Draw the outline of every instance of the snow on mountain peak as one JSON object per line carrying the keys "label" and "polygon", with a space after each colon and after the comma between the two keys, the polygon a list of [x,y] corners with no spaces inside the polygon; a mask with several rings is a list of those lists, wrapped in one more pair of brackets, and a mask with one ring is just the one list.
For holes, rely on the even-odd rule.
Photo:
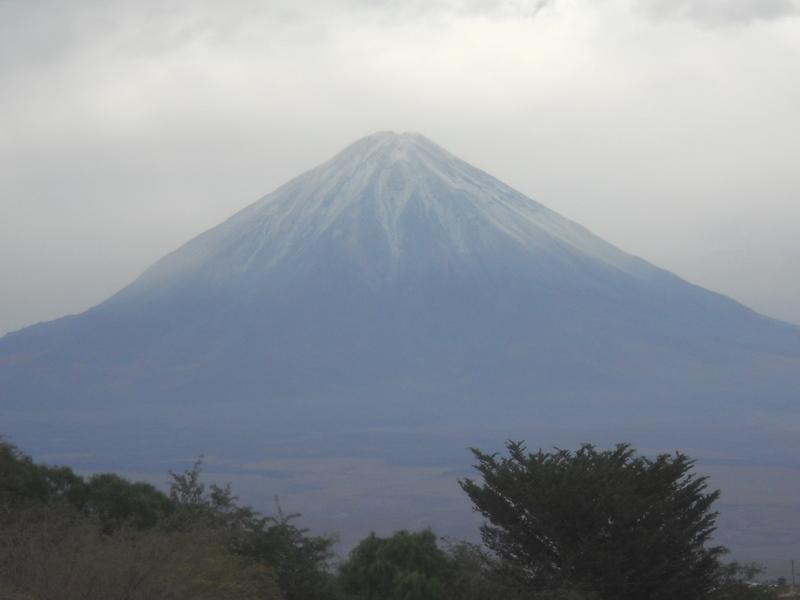
{"label": "snow on mountain peak", "polygon": [[418,133],[379,132],[360,139],[323,164],[299,176],[243,210],[219,226],[195,238],[153,268],[154,273],[174,273],[199,270],[223,278],[226,273],[265,272],[287,262],[312,255],[340,258],[342,262],[355,265],[372,280],[390,278],[403,269],[444,266],[451,271],[463,268],[487,268],[522,259],[530,262],[531,270],[561,277],[560,272],[591,263],[633,274],[649,270],[649,266],[460,159]]}

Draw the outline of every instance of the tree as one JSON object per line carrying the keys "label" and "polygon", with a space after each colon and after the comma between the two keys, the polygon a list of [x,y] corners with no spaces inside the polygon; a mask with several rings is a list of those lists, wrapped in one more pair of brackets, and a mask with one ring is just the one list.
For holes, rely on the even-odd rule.
{"label": "tree", "polygon": [[181,473],[170,472],[172,479],[169,496],[177,508],[171,525],[179,530],[208,528],[217,532],[216,536],[232,554],[257,564],[268,566],[272,571],[285,600],[328,600],[335,597],[334,579],[330,571],[335,538],[330,536],[313,536],[305,529],[297,527],[294,523],[300,514],[284,514],[276,500],[276,516],[263,516],[248,506],[240,505],[230,486],[206,485],[201,481],[202,461],[198,459],[189,470]]}
{"label": "tree", "polygon": [[705,547],[715,528],[716,513],[710,509],[720,492],[707,492],[707,478],[693,474],[694,461],[681,453],[661,455],[653,459],[637,455],[627,443],[603,452],[586,443],[574,452],[559,449],[529,453],[521,442],[509,442],[507,458],[473,449],[482,483],[467,479],[459,482],[478,510],[488,521],[480,529],[485,545],[497,555],[507,574],[532,592],[550,592],[619,600],[688,600],[708,598],[716,586],[720,571],[719,556],[726,551],[722,547]]}
{"label": "tree", "polygon": [[110,473],[104,473],[91,476],[83,487],[82,501],[79,506],[87,516],[96,518],[102,525],[105,532],[109,533],[120,528],[129,527],[139,530],[151,529],[176,510],[174,505],[167,496],[147,482],[130,482],[117,475]]}
{"label": "tree", "polygon": [[11,510],[25,507],[44,502],[62,501],[75,505],[81,502],[84,483],[82,478],[66,467],[51,467],[34,463],[32,459],[7,441],[0,440],[0,508]]}
{"label": "tree", "polygon": [[511,579],[505,576],[496,558],[480,546],[466,541],[455,541],[445,540],[445,547],[449,560],[454,568],[454,575],[448,585],[448,598],[455,600],[529,600],[530,596]]}
{"label": "tree", "polygon": [[307,529],[296,526],[295,522],[301,515],[297,513],[286,515],[276,502],[276,516],[260,517],[250,535],[246,537],[236,550],[241,555],[274,567],[277,580],[287,600],[328,600],[336,597],[335,582],[331,570],[331,563],[334,557],[333,548],[336,538],[331,536],[312,536]]}
{"label": "tree", "polygon": [[362,600],[438,600],[446,598],[447,587],[454,574],[445,552],[438,547],[436,537],[430,529],[417,532],[399,531],[387,538],[380,538],[373,533],[360,542],[340,569],[340,581],[345,591]]}
{"label": "tree", "polygon": [[148,483],[128,481],[114,474],[98,474],[85,479],[68,468],[39,465],[9,443],[0,440],[0,600],[142,599],[155,598],[166,600],[202,599],[229,600],[265,599],[296,600],[330,600],[336,596],[331,568],[333,537],[313,536],[293,523],[297,515],[284,515],[279,506],[277,517],[264,517],[250,507],[241,505],[229,486],[202,484],[200,460],[184,473],[173,473],[169,497]]}
{"label": "tree", "polygon": [[149,483],[128,481],[114,474],[97,474],[85,479],[67,467],[57,467],[33,463],[32,459],[7,442],[0,441],[0,519],[4,512],[11,512],[44,504],[57,505],[74,509],[85,516],[98,520],[106,534],[116,529],[130,527],[141,530],[154,527],[174,511],[175,506],[168,497]]}

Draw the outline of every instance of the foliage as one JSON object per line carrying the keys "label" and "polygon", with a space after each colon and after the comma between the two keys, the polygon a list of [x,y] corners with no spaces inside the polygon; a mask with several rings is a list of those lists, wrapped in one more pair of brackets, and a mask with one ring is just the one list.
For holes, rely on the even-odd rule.
{"label": "foliage", "polygon": [[277,580],[286,600],[324,600],[335,596],[335,584],[330,568],[335,538],[328,536],[310,536],[307,530],[296,527],[293,522],[301,515],[295,514],[285,515],[278,504],[275,517],[262,516],[250,507],[240,505],[230,486],[205,485],[201,481],[201,461],[183,473],[171,473],[172,479],[169,495],[177,508],[173,524],[181,528],[192,527],[200,523],[219,532],[220,537],[234,554],[254,562],[272,566]]}
{"label": "foliage", "polygon": [[[330,571],[333,538],[312,536],[294,525],[297,515],[262,516],[249,507],[240,505],[230,486],[205,485],[201,480],[201,465],[199,461],[184,473],[173,473],[169,496],[147,483],[128,481],[114,474],[98,474],[85,479],[67,468],[38,465],[10,444],[0,441],[0,587],[7,596],[14,590],[17,598],[129,598],[186,598],[322,600],[334,599],[334,579]],[[17,547],[25,548],[27,552],[14,552]]]}
{"label": "foliage", "polygon": [[566,450],[528,453],[521,443],[508,442],[508,458],[473,450],[482,484],[466,478],[460,484],[478,510],[489,521],[481,528],[485,545],[498,556],[508,576],[532,591],[566,590],[603,599],[659,600],[707,598],[715,587],[719,566],[718,557],[725,551],[720,547],[704,547],[714,529],[716,513],[709,511],[719,492],[706,492],[706,478],[693,475],[694,462],[682,454],[662,455],[652,460],[636,455],[630,446],[622,444],[609,451],[599,451],[587,443],[574,453]]}
{"label": "foliage", "polygon": [[141,482],[130,482],[115,474],[106,473],[91,476],[83,486],[79,507],[89,516],[94,517],[102,524],[105,531],[109,532],[125,527],[141,530],[151,529],[173,512],[176,508],[165,495],[149,483]]}
{"label": "foliage", "polygon": [[175,517],[170,524],[174,526],[196,526],[200,524],[229,533],[232,540],[235,536],[251,529],[258,520],[258,515],[252,508],[239,505],[238,498],[233,493],[230,485],[220,486],[213,484],[207,486],[201,481],[202,461],[198,459],[189,470],[179,473],[170,471],[171,481],[169,489],[169,498],[176,508]]}
{"label": "foliage", "polygon": [[[515,584],[495,558],[477,545],[462,541],[454,542],[444,540],[441,548],[433,532],[426,530],[414,533],[399,531],[387,538],[381,538],[373,534],[364,539],[351,553],[347,561],[340,567],[339,581],[348,598],[355,600],[399,599],[418,600],[531,600],[530,591]],[[590,600],[590,596],[567,590],[551,590],[548,594],[535,596],[540,600]]]}
{"label": "foliage", "polygon": [[764,567],[756,563],[742,564],[735,562],[731,562],[720,567],[717,586],[710,597],[714,600],[776,600],[778,596],[778,588],[757,584],[756,577],[764,572]]}
{"label": "foliage", "polygon": [[0,525],[0,596],[5,600],[116,600],[280,600],[282,596],[269,569],[231,555],[205,531],[169,533],[156,529],[147,531],[117,530],[114,535],[106,535],[97,521],[84,517],[69,507],[51,508],[37,507],[20,512],[14,522]]}
{"label": "foliage", "polygon": [[452,542],[446,540],[446,550],[453,569],[453,576],[449,585],[449,597],[455,600],[493,600],[500,598],[507,600],[528,600],[531,596],[511,578],[507,577],[497,559],[481,547],[471,543],[463,541]]}
{"label": "foliage", "polygon": [[335,538],[330,536],[311,536],[306,529],[297,527],[294,523],[300,514],[285,515],[278,504],[275,517],[263,517],[253,532],[237,550],[241,554],[263,563],[275,565],[278,580],[287,600],[323,600],[337,596],[335,589],[335,581],[331,571],[331,564],[334,556],[333,549]]}
{"label": "foliage", "polygon": [[36,464],[27,456],[10,443],[0,440],[0,506],[7,510],[25,507],[38,503],[62,500],[78,505],[82,494],[83,480],[70,469],[65,467],[50,467]]}
{"label": "foliage", "polygon": [[297,514],[285,514],[276,502],[276,516],[265,516],[240,503],[230,487],[203,483],[200,460],[184,472],[173,473],[168,495],[145,482],[132,482],[110,473],[81,477],[68,468],[37,464],[10,444],[0,441],[0,600],[146,600],[338,600],[564,600],[643,599],[768,600],[776,598],[776,589],[755,584],[758,565],[720,564],[721,548],[705,548],[717,515],[709,510],[718,493],[707,493],[705,479],[691,474],[694,463],[682,454],[645,459],[624,444],[605,452],[585,444],[577,452],[527,453],[521,444],[508,444],[509,458],[474,451],[483,483],[464,480],[460,484],[489,521],[482,529],[485,547],[462,542],[440,544],[432,531],[400,531],[384,539],[372,534],[361,542],[334,576],[332,566],[334,537],[313,535],[296,525]]}
{"label": "foliage", "polygon": [[114,474],[96,474],[87,480],[65,467],[53,467],[35,463],[15,447],[7,442],[0,442],[0,507],[7,512],[43,503],[61,505],[72,508],[86,516],[97,520],[105,532],[109,533],[114,530],[125,527],[144,529],[152,528],[170,514],[174,508],[167,496],[148,483],[140,482],[130,482]]}
{"label": "foliage", "polygon": [[428,529],[418,532],[399,531],[387,538],[380,538],[373,533],[363,540],[351,553],[348,560],[340,567],[340,581],[345,591],[362,600],[437,600],[445,597],[447,585],[452,577],[452,570],[445,552],[437,546],[437,537]]}

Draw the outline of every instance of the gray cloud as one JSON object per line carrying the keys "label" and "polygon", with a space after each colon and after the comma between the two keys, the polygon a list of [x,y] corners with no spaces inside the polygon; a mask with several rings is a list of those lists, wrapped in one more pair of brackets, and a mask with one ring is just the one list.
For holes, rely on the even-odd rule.
{"label": "gray cloud", "polygon": [[800,5],[794,0],[640,0],[642,9],[650,16],[657,19],[668,19],[692,21],[707,26],[715,27],[719,26],[748,24],[758,21],[769,21],[798,15],[800,11]]}

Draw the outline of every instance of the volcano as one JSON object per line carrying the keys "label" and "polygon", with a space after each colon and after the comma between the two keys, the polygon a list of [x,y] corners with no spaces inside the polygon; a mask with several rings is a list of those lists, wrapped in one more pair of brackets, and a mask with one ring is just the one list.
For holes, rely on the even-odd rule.
{"label": "volcano", "polygon": [[764,561],[792,555],[800,529],[786,530],[800,506],[796,457],[800,442],[800,328],[758,314],[733,300],[691,284],[617,248],[416,134],[383,132],[361,139],[327,162],[293,180],[168,255],[111,298],[84,313],[29,327],[0,338],[0,432],[37,457],[68,463],[84,471],[115,470],[163,482],[163,472],[205,452],[221,481],[232,481],[251,503],[266,505],[275,494],[319,530],[340,532],[351,544],[370,531],[428,525],[457,537],[477,531],[454,479],[468,473],[466,445],[498,449],[505,438],[526,439],[533,446],[629,441],[646,451],[687,449],[731,491],[722,540],[742,556]]}
{"label": "volcano", "polygon": [[324,164],[306,172],[165,257],[113,297],[82,314],[22,329],[0,339],[0,391],[3,415],[138,418],[252,425],[275,431],[437,426],[468,427],[542,421],[668,422],[679,428],[684,421],[735,424],[752,417],[781,420],[795,413],[800,385],[800,329],[760,315],[728,298],[693,285],[619,249],[416,134],[383,132],[361,139]]}

